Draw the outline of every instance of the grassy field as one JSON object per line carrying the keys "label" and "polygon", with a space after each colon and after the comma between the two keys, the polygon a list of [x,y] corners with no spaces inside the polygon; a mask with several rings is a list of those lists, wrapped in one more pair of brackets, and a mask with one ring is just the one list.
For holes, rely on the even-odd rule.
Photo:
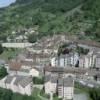
{"label": "grassy field", "polygon": [[0,55],[0,59],[4,59],[5,60],[11,59],[15,57],[16,57],[17,54],[21,52],[21,49],[5,49],[3,53]]}

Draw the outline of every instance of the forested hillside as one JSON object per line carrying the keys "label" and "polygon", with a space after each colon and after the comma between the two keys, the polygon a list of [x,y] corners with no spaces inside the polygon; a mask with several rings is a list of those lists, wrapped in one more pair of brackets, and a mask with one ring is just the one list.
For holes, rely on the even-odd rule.
{"label": "forested hillside", "polygon": [[[16,3],[15,3],[8,7],[0,10],[0,39],[5,39],[5,38],[9,33],[10,35],[12,31],[24,28],[27,28],[36,26],[40,27],[38,29],[40,35],[42,36],[46,35],[50,34],[49,35],[61,33],[71,34],[75,34],[81,37],[80,33],[85,31],[89,38],[94,39],[98,37],[99,36],[100,38],[99,29],[100,7],[100,0],[17,0]],[[97,39],[98,41],[100,40],[98,39]]]}
{"label": "forested hillside", "polygon": [[90,21],[94,22],[91,28],[87,29],[86,32],[87,34],[85,35],[92,36],[92,38],[93,38],[98,41],[100,42],[100,0],[85,0],[86,2],[84,6],[82,8],[83,12],[84,10],[84,15],[85,19],[92,20]]}
{"label": "forested hillside", "polygon": [[17,0],[16,3],[11,5],[10,7],[6,8],[5,7],[5,11],[1,11],[0,16],[0,34],[4,34],[0,37],[4,38],[5,37],[4,33],[9,34],[10,34],[12,30],[16,30],[20,28],[26,27],[26,28],[30,27],[34,27],[34,25],[38,25],[39,27],[39,32],[46,33],[48,34],[48,32],[50,33],[63,31],[66,32],[67,25],[66,24],[66,16],[63,15],[69,11],[69,10],[73,9],[79,5],[84,1],[82,0]]}

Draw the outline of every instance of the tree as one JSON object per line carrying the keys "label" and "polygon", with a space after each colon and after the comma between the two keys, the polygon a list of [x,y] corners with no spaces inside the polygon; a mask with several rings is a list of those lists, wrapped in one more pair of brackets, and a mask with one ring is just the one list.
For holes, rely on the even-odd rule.
{"label": "tree", "polygon": [[12,91],[10,90],[8,90],[0,88],[0,100],[13,100],[11,99],[12,93]]}
{"label": "tree", "polygon": [[28,41],[31,43],[35,43],[37,40],[37,35],[32,34],[28,36]]}
{"label": "tree", "polygon": [[97,88],[93,89],[90,89],[89,91],[89,95],[92,100],[100,100],[100,89],[95,89]]}
{"label": "tree", "polygon": [[77,46],[77,48],[76,48],[78,53],[80,54],[84,54],[84,55],[88,54],[89,50],[90,49],[86,49],[82,47]]}
{"label": "tree", "polygon": [[0,78],[2,78],[6,76],[8,74],[6,68],[4,67],[0,67]]}
{"label": "tree", "polygon": [[36,84],[44,84],[44,77],[40,78],[42,77],[39,78],[35,77],[33,77],[33,83]]}
{"label": "tree", "polygon": [[0,54],[2,54],[4,50],[4,49],[0,43]]}

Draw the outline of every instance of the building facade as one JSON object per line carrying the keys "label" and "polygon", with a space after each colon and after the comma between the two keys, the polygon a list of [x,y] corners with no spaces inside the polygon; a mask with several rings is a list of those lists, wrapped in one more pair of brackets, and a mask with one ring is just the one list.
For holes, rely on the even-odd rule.
{"label": "building facade", "polygon": [[33,90],[33,86],[32,77],[30,76],[27,77],[23,76],[17,76],[19,75],[11,76],[9,75],[7,76],[1,80],[0,81],[0,87],[3,88],[9,89],[16,93],[24,94],[27,95],[31,95],[31,94]]}

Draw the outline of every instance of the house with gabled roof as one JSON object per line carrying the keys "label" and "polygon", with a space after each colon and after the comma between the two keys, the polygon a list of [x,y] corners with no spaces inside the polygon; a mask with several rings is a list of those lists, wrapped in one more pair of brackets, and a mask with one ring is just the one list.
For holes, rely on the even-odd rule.
{"label": "house with gabled roof", "polygon": [[56,92],[57,88],[57,76],[46,75],[45,78],[45,84],[44,82],[45,92],[46,94],[50,94],[52,91],[52,93],[56,93],[57,91]]}
{"label": "house with gabled roof", "polygon": [[9,75],[7,76],[1,80],[0,81],[0,87],[3,88],[9,89],[13,91],[14,92],[22,94],[31,95],[31,94],[33,90],[33,84],[32,77],[31,76],[27,76],[13,75],[14,76]]}
{"label": "house with gabled roof", "polygon": [[74,82],[72,77],[70,76],[69,76],[65,78],[59,78],[58,81],[58,88],[57,86],[58,92],[58,96],[59,98],[63,98],[63,100],[72,100],[74,96]]}

